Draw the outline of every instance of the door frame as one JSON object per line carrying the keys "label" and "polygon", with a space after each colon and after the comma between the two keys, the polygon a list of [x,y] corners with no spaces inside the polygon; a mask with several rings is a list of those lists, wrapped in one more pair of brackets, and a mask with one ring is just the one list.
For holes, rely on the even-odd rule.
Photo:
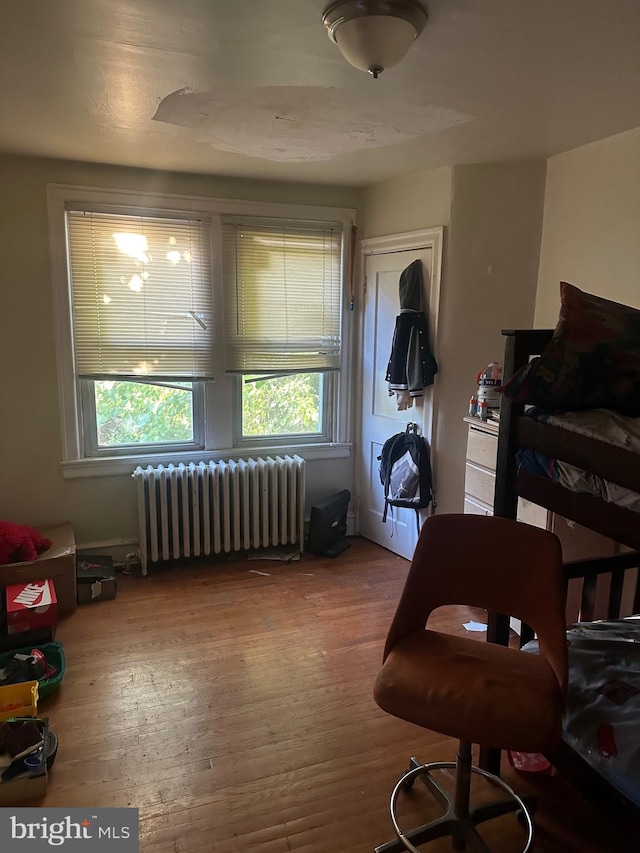
{"label": "door frame", "polygon": [[[356,338],[358,345],[355,363],[357,381],[355,387],[354,401],[355,415],[355,431],[354,439],[361,443],[362,437],[362,414],[363,381],[362,376],[364,329],[364,306],[366,295],[366,261],[368,256],[431,249],[433,254],[432,277],[430,286],[429,319],[433,319],[434,336],[430,343],[434,356],[438,361],[439,341],[438,333],[440,322],[442,261],[444,238],[444,226],[437,226],[431,228],[364,239],[360,241],[359,265],[362,282],[361,310],[359,312]],[[435,446],[437,425],[438,378],[432,388],[431,413],[427,423],[421,423],[422,433],[433,450]],[[354,484],[356,492],[355,511],[355,533],[359,534],[361,469],[360,454],[356,454],[356,463],[354,469]],[[437,485],[436,475],[437,463],[437,455],[432,452],[432,476],[435,496]]]}

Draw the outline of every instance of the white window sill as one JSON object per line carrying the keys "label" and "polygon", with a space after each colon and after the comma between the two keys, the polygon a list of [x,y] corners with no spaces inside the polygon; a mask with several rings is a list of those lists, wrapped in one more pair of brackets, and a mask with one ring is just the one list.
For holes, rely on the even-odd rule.
{"label": "white window sill", "polygon": [[173,464],[234,459],[298,454],[308,461],[314,460],[347,458],[351,456],[351,443],[326,443],[275,447],[271,446],[213,451],[197,451],[135,455],[120,457],[105,457],[66,461],[61,462],[64,479],[90,478],[105,476],[131,475],[138,464],[142,467]]}

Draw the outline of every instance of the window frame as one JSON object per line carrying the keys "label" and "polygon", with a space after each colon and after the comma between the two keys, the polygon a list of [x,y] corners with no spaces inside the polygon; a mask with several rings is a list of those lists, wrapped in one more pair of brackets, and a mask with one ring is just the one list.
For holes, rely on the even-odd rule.
{"label": "window frame", "polygon": [[[349,310],[348,258],[351,227],[357,221],[354,209],[239,200],[170,194],[156,194],[49,183],[47,187],[52,272],[54,315],[62,441],[62,468],[65,479],[130,473],[137,464],[152,465],[235,457],[250,450],[253,455],[297,452],[309,459],[349,457],[351,451],[351,421],[349,415],[353,381],[351,377],[353,321],[354,312]],[[83,398],[88,391],[80,386],[87,381],[76,378],[74,364],[72,314],[65,212],[67,205],[82,205],[92,209],[151,216],[155,213],[179,216],[201,214],[210,217],[212,225],[212,267],[216,342],[214,346],[216,364],[220,365],[215,381],[203,383],[198,392],[202,407],[201,432],[194,422],[194,437],[198,436],[198,446],[158,446],[142,451],[138,448],[107,449],[94,454],[85,440]],[[342,346],[340,368],[325,386],[331,386],[330,395],[325,387],[326,421],[323,434],[245,438],[241,437],[241,378],[224,372],[223,345],[222,261],[221,218],[228,214],[279,219],[340,222],[343,234]],[[194,415],[196,407],[196,391],[194,387]]]}

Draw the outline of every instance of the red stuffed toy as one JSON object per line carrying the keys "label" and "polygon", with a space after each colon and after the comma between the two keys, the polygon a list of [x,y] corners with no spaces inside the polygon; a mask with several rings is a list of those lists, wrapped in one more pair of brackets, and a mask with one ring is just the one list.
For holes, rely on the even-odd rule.
{"label": "red stuffed toy", "polygon": [[0,521],[0,565],[14,562],[31,561],[37,559],[38,553],[47,550],[51,545],[51,540],[45,538],[36,530],[28,526],[18,524],[8,521]]}

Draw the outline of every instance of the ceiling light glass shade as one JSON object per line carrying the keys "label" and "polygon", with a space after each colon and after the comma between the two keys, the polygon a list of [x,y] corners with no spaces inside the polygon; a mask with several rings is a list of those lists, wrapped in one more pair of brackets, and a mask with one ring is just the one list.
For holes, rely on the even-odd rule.
{"label": "ceiling light glass shade", "polygon": [[343,23],[336,32],[336,41],[343,56],[355,68],[372,73],[394,66],[404,58],[416,36],[416,32],[412,24],[401,19],[385,16],[372,16],[367,18],[359,18]]}
{"label": "ceiling light glass shade", "polygon": [[370,72],[375,78],[386,68],[394,66],[404,58],[416,37],[421,33],[426,23],[427,15],[425,8],[418,0],[338,0],[324,11],[323,21],[329,36],[338,46],[345,59],[356,68]]}

